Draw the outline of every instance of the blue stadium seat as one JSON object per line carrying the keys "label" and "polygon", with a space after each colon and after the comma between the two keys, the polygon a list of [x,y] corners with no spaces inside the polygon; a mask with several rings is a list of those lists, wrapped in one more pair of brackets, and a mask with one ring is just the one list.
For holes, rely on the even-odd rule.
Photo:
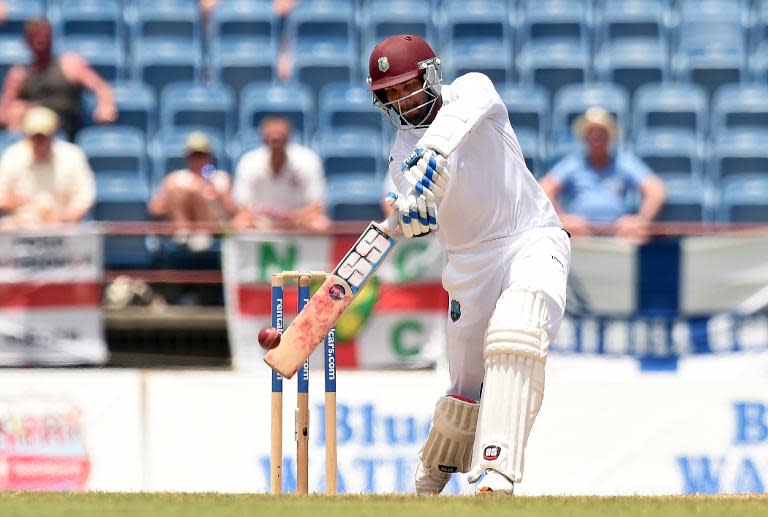
{"label": "blue stadium seat", "polygon": [[710,218],[708,208],[706,190],[701,180],[686,174],[680,175],[667,175],[663,177],[666,193],[666,199],[661,211],[657,217],[658,222],[703,222]]}
{"label": "blue stadium seat", "polygon": [[621,133],[628,125],[629,97],[621,86],[610,83],[592,83],[590,84],[573,84],[562,87],[555,96],[553,106],[553,112],[552,133],[557,137],[567,138],[571,133],[571,127],[574,120],[592,106],[599,106],[611,112],[616,118]]}
{"label": "blue stadium seat", "polygon": [[149,175],[146,156],[146,145],[143,132],[135,127],[125,126],[92,126],[81,129],[76,138],[76,144],[82,148],[88,158],[92,169],[97,176],[104,174],[133,174],[134,181],[138,180],[148,185]]}
{"label": "blue stadium seat", "polygon": [[656,129],[654,130],[647,130],[636,136],[633,150],[656,174],[664,178],[668,177],[679,177],[686,176],[694,178],[702,178],[702,171],[699,148],[694,132],[682,129]]}
{"label": "blue stadium seat", "polygon": [[507,2],[503,0],[445,0],[442,7],[438,10],[443,19],[439,21],[441,37],[440,46],[446,47],[459,40],[467,38],[474,39],[482,38],[498,41],[511,41],[508,8]]}
{"label": "blue stadium seat", "polygon": [[148,136],[156,130],[157,102],[154,90],[144,83],[124,81],[112,86],[118,110],[118,117],[115,124],[132,126],[143,130]]}
{"label": "blue stadium seat", "polygon": [[768,39],[768,0],[755,0],[754,13],[752,20],[752,24],[750,36],[750,47],[754,49],[762,42]]}
{"label": "blue stadium seat", "polygon": [[247,41],[265,40],[274,45],[277,41],[277,20],[271,2],[256,0],[228,0],[217,4],[212,13],[210,20],[211,42],[217,42],[223,40]]}
{"label": "blue stadium seat", "polygon": [[384,217],[381,208],[381,201],[383,197],[383,185],[381,179],[371,174],[362,174],[360,175],[346,175],[329,179],[327,186],[327,212],[330,218],[337,221],[350,220],[363,221],[380,220]]}
{"label": "blue stadium seat", "polygon": [[6,74],[13,65],[18,64],[28,63],[31,56],[30,52],[22,37],[15,35],[0,35],[0,80],[4,80]]}
{"label": "blue stadium seat", "polygon": [[204,126],[176,126],[172,127],[161,127],[150,144],[150,156],[153,162],[153,168],[152,185],[158,185],[166,174],[174,170],[186,168],[185,159],[185,145],[188,135],[194,131],[202,131],[207,135],[210,141],[217,168],[228,170],[228,157],[224,143],[224,135],[220,132]]}
{"label": "blue stadium seat", "polygon": [[350,0],[315,0],[311,2],[301,2],[289,14],[286,28],[289,40],[297,44],[307,44],[320,43],[353,45],[357,28],[354,3]]}
{"label": "blue stadium seat", "polygon": [[582,43],[587,43],[590,39],[590,32],[588,18],[590,5],[583,0],[532,0],[524,3],[521,9],[522,13],[522,29],[519,34],[521,43],[529,42],[544,39],[572,39]]}
{"label": "blue stadium seat", "polygon": [[294,128],[306,136],[313,134],[315,125],[313,116],[315,111],[315,104],[311,90],[305,85],[297,83],[254,83],[245,87],[241,95],[240,102],[239,131],[243,131],[250,128],[257,128],[264,117],[270,115],[278,115],[283,116],[290,120]]}
{"label": "blue stadium seat", "polygon": [[228,85],[238,97],[246,85],[252,82],[265,81],[272,81],[275,76],[275,65],[277,57],[277,50],[275,44],[267,40],[239,38],[228,38],[224,39],[212,39],[209,52],[211,76],[214,81]]}
{"label": "blue stadium seat", "polygon": [[[146,221],[150,219],[147,210],[147,204],[150,198],[150,193],[148,188],[144,183],[136,181],[135,175],[118,173],[96,175],[97,192],[96,199],[92,210],[93,218],[98,221]],[[155,260],[154,255],[146,246],[146,236],[106,236],[104,243],[105,267],[110,268],[144,268],[152,266]]]}
{"label": "blue stadium seat", "polygon": [[679,49],[674,61],[674,71],[678,79],[690,81],[702,86],[711,94],[720,86],[729,83],[738,82],[747,77],[747,55],[745,39],[741,25],[737,23],[726,25],[718,22],[713,28],[711,23],[694,24],[685,22],[681,28]]}
{"label": "blue stadium seat", "polygon": [[768,81],[768,39],[759,43],[757,47],[750,57],[750,74],[753,81],[762,82]]}
{"label": "blue stadium seat", "polygon": [[186,0],[137,0],[132,23],[132,35],[133,39],[149,37],[172,37],[185,40],[189,43],[201,41],[200,11],[198,2]]}
{"label": "blue stadium seat", "polygon": [[384,155],[381,145],[379,132],[363,129],[352,128],[344,130],[337,130],[331,133],[325,134],[319,139],[318,148],[327,179],[342,175],[359,174],[365,173],[382,176],[385,164]]}
{"label": "blue stadium seat", "polygon": [[464,38],[456,39],[444,54],[446,65],[443,69],[445,79],[449,82],[458,77],[470,72],[480,72],[488,76],[495,84],[500,85],[512,80],[513,72],[511,65],[513,58],[511,45],[503,40],[477,39]]}
{"label": "blue stadium seat", "polygon": [[597,75],[600,80],[619,84],[626,89],[631,97],[640,85],[662,82],[668,79],[668,70],[667,49],[662,39],[638,38],[626,38],[606,42],[595,58],[595,68]]}
{"label": "blue stadium seat", "polygon": [[768,127],[768,87],[762,83],[750,83],[740,84],[736,83],[723,86],[716,91],[712,105],[711,121],[710,126],[713,136],[724,129],[747,127],[762,128]]}
{"label": "blue stadium seat", "polygon": [[542,84],[548,91],[551,98],[558,89],[567,84],[576,83],[582,83],[590,79],[591,59],[588,47],[584,44],[569,39],[555,40],[548,39],[526,43],[518,57],[517,66],[520,78],[524,81]]}
{"label": "blue stadium seat", "polygon": [[529,128],[523,127],[515,130],[515,132],[523,154],[527,168],[535,177],[540,178],[546,171],[544,170],[545,156],[543,148],[542,140],[538,132]]}
{"label": "blue stadium seat", "polygon": [[301,83],[310,86],[314,92],[316,101],[322,87],[333,82],[346,81],[352,82],[356,76],[355,55],[352,46],[342,41],[331,40],[327,41],[297,42],[293,49],[294,71],[296,79]]}
{"label": "blue stadium seat", "polygon": [[667,41],[666,19],[668,15],[669,5],[669,0],[605,0],[601,9],[597,10],[597,38],[600,45],[616,40],[625,38],[636,39],[651,39],[662,43]]}
{"label": "blue stadium seat", "polygon": [[736,177],[726,178],[721,182],[721,217],[724,222],[740,223],[747,222],[768,222],[768,176],[764,171],[758,174],[742,175]]}
{"label": "blue stadium seat", "polygon": [[421,37],[430,42],[434,41],[435,32],[430,1],[426,0],[374,0],[368,4],[365,14],[365,20],[361,30],[371,39],[377,42],[389,36],[399,34],[413,34]]}
{"label": "blue stadium seat", "polygon": [[352,127],[360,127],[367,128],[381,132],[384,126],[384,119],[382,111],[373,105],[372,95],[364,86],[346,83],[333,83],[324,87],[320,92],[319,105],[319,129],[321,133],[330,132],[336,129]]}
{"label": "blue stadium seat", "polygon": [[216,83],[184,82],[170,83],[164,88],[161,97],[160,125],[164,127],[177,126],[194,126],[209,127],[222,133],[227,136],[234,132],[234,118],[235,98],[232,92],[226,85]]}
{"label": "blue stadium seat", "polygon": [[106,81],[112,82],[124,79],[126,66],[123,46],[115,39],[108,36],[68,36],[56,41],[56,45],[60,52],[67,51],[75,52],[85,59],[92,68]]}
{"label": "blue stadium seat", "polygon": [[647,128],[655,128],[662,127],[687,129],[694,132],[699,140],[703,140],[706,129],[708,114],[708,105],[706,93],[700,86],[687,83],[662,83],[644,85],[637,89],[634,101],[633,133],[637,134]]}
{"label": "blue stadium seat", "polygon": [[550,105],[547,91],[539,85],[528,85],[515,83],[505,87],[499,88],[499,94],[507,109],[510,122],[516,133],[522,130],[529,129],[535,131],[539,136],[539,141],[543,143],[543,138],[549,133]]}
{"label": "blue stadium seat", "polygon": [[199,45],[191,45],[189,41],[182,38],[143,38],[134,43],[133,54],[132,78],[152,86],[158,94],[170,83],[184,80],[193,81],[199,77],[201,66],[201,51]]}
{"label": "blue stadium seat", "polygon": [[768,147],[768,129],[734,129],[736,130],[721,131],[713,142],[714,146],[711,156],[709,167],[709,175],[714,180],[730,176],[749,174],[762,174],[768,177],[768,155],[766,151]]}
{"label": "blue stadium seat", "polygon": [[49,11],[51,21],[61,36],[99,36],[109,38],[121,44],[124,38],[123,6],[121,0],[80,0],[76,2],[64,2],[54,3]]}
{"label": "blue stadium seat", "polygon": [[42,0],[13,0],[15,1],[5,2],[6,8],[6,16],[4,21],[0,26],[0,36],[11,35],[22,35],[24,31],[24,25],[29,19],[41,17],[45,16],[45,2]]}

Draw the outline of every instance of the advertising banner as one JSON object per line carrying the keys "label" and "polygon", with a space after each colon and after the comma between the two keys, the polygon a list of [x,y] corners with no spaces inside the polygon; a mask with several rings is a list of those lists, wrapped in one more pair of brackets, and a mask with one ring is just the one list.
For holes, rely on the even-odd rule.
{"label": "advertising banner", "polygon": [[101,286],[103,274],[102,236],[90,228],[76,226],[53,233],[0,233],[0,365],[10,366],[88,364],[100,364],[107,360],[107,348],[103,336],[101,316]]}

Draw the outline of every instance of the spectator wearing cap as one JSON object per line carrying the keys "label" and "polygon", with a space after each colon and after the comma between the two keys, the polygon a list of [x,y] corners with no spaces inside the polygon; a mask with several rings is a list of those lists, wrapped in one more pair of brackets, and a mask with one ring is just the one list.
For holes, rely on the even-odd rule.
{"label": "spectator wearing cap", "polygon": [[[611,113],[600,107],[591,107],[575,121],[573,128],[574,135],[583,142],[583,150],[568,155],[554,165],[550,172],[540,179],[541,185],[554,204],[566,229],[573,235],[584,235],[590,233],[590,223],[613,224],[616,235],[643,242],[648,238],[649,223],[657,216],[665,200],[665,191],[663,183],[635,154],[617,147],[618,128]],[[636,214],[629,210],[628,195],[634,190],[640,193],[642,200]]]}
{"label": "spectator wearing cap", "polygon": [[61,128],[72,140],[82,123],[82,110],[81,95],[84,88],[93,92],[98,100],[92,119],[97,123],[111,123],[116,120],[117,112],[113,94],[110,86],[88,64],[81,56],[73,52],[65,52],[58,56],[53,53],[51,25],[45,19],[32,19],[25,24],[25,39],[32,55],[32,63],[28,65],[16,64],[7,73],[0,98],[0,122],[10,131],[19,131],[25,114],[32,105],[43,105],[55,111],[60,119]]}
{"label": "spectator wearing cap", "polygon": [[325,179],[321,161],[318,155],[309,148],[290,142],[291,124],[287,119],[280,117],[266,117],[261,124],[261,131],[265,145],[247,153],[239,160],[235,175],[234,198],[242,210],[237,219],[236,227],[254,227],[262,229],[294,230],[314,232],[326,232],[330,227],[330,222],[325,213]]}
{"label": "spectator wearing cap", "polygon": [[173,171],[167,174],[151,199],[148,208],[151,215],[173,221],[179,228],[176,238],[177,243],[186,245],[192,251],[206,250],[212,243],[211,237],[206,233],[190,233],[188,229],[195,224],[204,223],[215,225],[225,225],[238,211],[232,199],[230,175],[226,172],[215,168],[213,164],[215,160],[211,147],[211,142],[205,133],[196,131],[189,134],[185,142],[186,168]]}
{"label": "spectator wearing cap", "polygon": [[0,209],[11,217],[6,222],[21,224],[41,224],[72,223],[81,220],[91,208],[95,197],[95,178],[84,153],[77,145],[54,138],[60,126],[56,113],[46,107],[36,106],[27,111],[23,126],[25,138],[7,148],[0,158]]}

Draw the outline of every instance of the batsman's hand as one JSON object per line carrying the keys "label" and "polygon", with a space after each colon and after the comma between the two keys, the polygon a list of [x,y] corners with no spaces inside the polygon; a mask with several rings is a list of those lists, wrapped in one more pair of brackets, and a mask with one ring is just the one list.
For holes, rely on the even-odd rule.
{"label": "batsman's hand", "polygon": [[450,179],[450,173],[447,167],[447,159],[435,150],[423,147],[418,147],[404,161],[401,168],[406,179],[413,188],[416,195],[423,196],[427,201],[436,202],[440,200],[444,194]]}
{"label": "batsman's hand", "polygon": [[428,201],[425,197],[412,194],[405,196],[401,196],[394,192],[389,192],[385,198],[385,202],[397,211],[397,217],[403,233],[406,238],[420,237],[435,231],[439,228],[436,217],[436,206],[434,202]]}

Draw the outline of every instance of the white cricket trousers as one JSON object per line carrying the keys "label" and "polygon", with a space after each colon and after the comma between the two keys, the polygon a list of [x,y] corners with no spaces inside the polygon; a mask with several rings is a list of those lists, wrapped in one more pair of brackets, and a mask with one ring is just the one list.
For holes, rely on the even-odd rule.
{"label": "white cricket trousers", "polygon": [[445,394],[457,394],[479,401],[484,374],[484,360],[483,355],[485,334],[490,317],[502,292],[514,283],[542,291],[549,316],[549,339],[553,341],[565,310],[567,277],[570,265],[571,252],[568,234],[560,228],[548,227],[531,229],[509,237],[489,242],[478,248],[466,251],[448,253],[448,260],[442,276],[443,285],[449,295],[449,315],[447,319],[447,352],[450,374],[450,387]]}

